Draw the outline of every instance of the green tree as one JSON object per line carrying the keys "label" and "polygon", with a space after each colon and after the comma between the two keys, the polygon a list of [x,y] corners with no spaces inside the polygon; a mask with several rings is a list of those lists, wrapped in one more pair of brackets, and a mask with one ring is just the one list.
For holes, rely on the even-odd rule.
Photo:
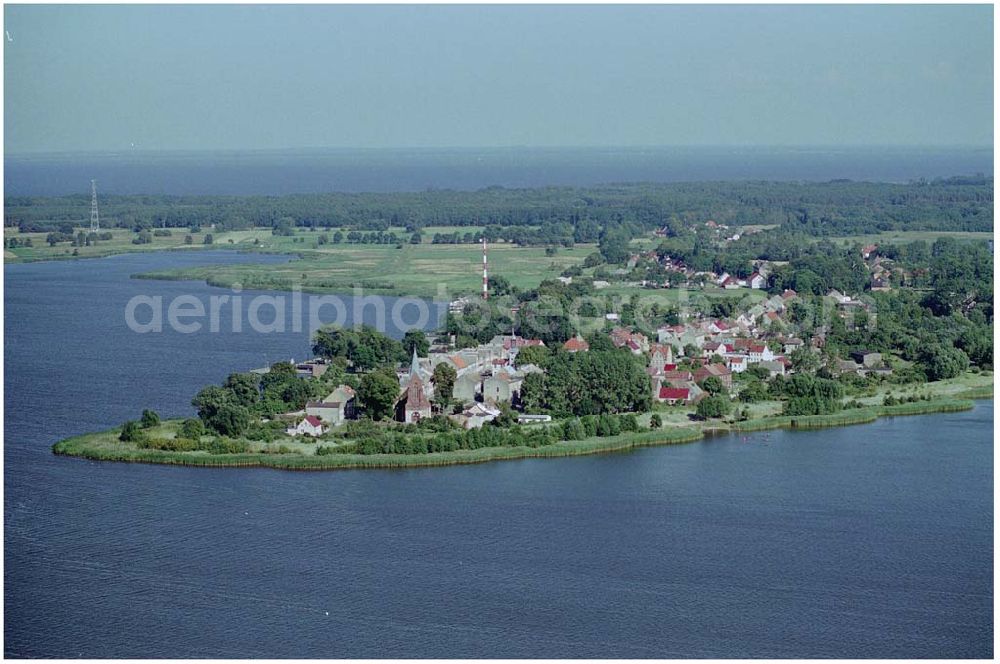
{"label": "green tree", "polygon": [[156,412],[146,408],[142,413],[140,422],[142,429],[148,429],[157,426],[160,422],[160,418]]}
{"label": "green tree", "polygon": [[400,390],[398,380],[394,372],[386,368],[370,372],[362,377],[357,392],[357,398],[371,419],[376,421],[391,417],[394,406],[400,395]]}
{"label": "green tree", "polygon": [[121,427],[119,438],[120,441],[127,442],[136,442],[143,439],[144,435],[141,430],[139,425],[136,421],[128,420]]}
{"label": "green tree", "polygon": [[628,238],[623,232],[605,232],[605,234],[601,237],[598,248],[601,255],[607,263],[612,264],[623,263],[629,256]]}
{"label": "green tree", "polygon": [[716,376],[710,376],[701,381],[701,387],[711,395],[721,394],[725,392],[725,387],[720,378]]}
{"label": "green tree", "polygon": [[223,387],[232,391],[236,402],[246,407],[251,408],[257,403],[260,397],[260,379],[256,374],[248,373],[234,373],[229,375]]}
{"label": "green tree", "polygon": [[411,357],[415,348],[419,357],[427,357],[430,347],[429,342],[423,330],[415,329],[410,329],[404,335],[402,341],[403,351],[407,357]]}
{"label": "green tree", "polygon": [[453,396],[453,391],[457,376],[456,370],[449,364],[443,362],[435,365],[432,375],[432,382],[434,386],[435,394],[435,399],[442,404],[446,404],[450,402]]}
{"label": "green tree", "polygon": [[525,346],[519,349],[516,358],[516,362],[519,367],[531,364],[542,367],[550,353],[549,349],[544,346],[536,345],[538,346]]}
{"label": "green tree", "polygon": [[934,381],[956,377],[967,369],[969,365],[969,359],[963,351],[952,346],[948,346],[938,343],[926,345],[921,354],[920,361],[923,366],[929,380]]}
{"label": "green tree", "polygon": [[653,413],[650,418],[650,429],[657,429],[662,427],[662,420],[661,416],[657,413]]}
{"label": "green tree", "polygon": [[696,409],[697,416],[703,419],[718,418],[724,417],[729,413],[731,406],[731,402],[727,397],[720,395],[714,395],[703,398],[699,402]]}
{"label": "green tree", "polygon": [[182,437],[197,441],[205,434],[205,429],[204,425],[200,419],[192,418],[184,419],[179,431]]}

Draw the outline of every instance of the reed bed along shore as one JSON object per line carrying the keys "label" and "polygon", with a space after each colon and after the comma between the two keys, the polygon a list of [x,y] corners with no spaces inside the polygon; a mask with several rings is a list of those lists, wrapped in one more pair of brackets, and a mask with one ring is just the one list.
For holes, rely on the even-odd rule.
{"label": "reed bed along shore", "polygon": [[[237,454],[213,454],[206,452],[177,452],[142,449],[117,441],[117,429],[73,437],[56,443],[53,447],[54,454],[79,457],[90,460],[212,467],[259,467],[290,470],[322,470],[384,468],[410,468],[481,463],[492,461],[537,458],[552,458],[626,451],[641,447],[695,442],[704,438],[706,434],[723,434],[729,432],[748,432],[782,428],[797,429],[813,429],[871,423],[881,417],[903,416],[962,411],[970,409],[975,405],[969,398],[948,398],[845,410],[834,414],[806,416],[779,416],[734,423],[728,426],[714,423],[699,427],[679,427],[628,433],[609,437],[597,437],[576,441],[565,441],[538,447],[498,447],[425,454],[334,454],[326,455],[249,453]],[[979,388],[961,394],[985,398],[992,395],[992,388]]]}

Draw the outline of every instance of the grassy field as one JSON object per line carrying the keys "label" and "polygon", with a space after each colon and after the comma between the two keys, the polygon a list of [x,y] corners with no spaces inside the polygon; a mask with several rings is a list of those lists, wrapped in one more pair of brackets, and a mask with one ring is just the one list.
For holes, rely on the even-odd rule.
{"label": "grassy field", "polygon": [[[191,249],[201,248],[205,233],[193,235],[193,241],[199,244],[186,245],[184,241],[187,231],[183,229],[171,229],[171,237],[153,237],[152,243],[141,245],[132,244],[132,240],[137,235],[129,230],[115,229],[110,231],[114,237],[110,240],[101,241],[90,247],[73,247],[64,242],[50,248],[46,241],[47,233],[20,233],[16,229],[4,228],[4,238],[31,239],[32,246],[4,250],[4,262],[25,262],[43,260],[55,260],[81,258],[93,258],[129,252],[140,252],[182,248]],[[86,229],[78,228],[73,233]]]}
{"label": "grassy field", "polygon": [[[146,278],[197,279],[221,286],[241,285],[245,288],[287,289],[297,285],[307,292],[347,292],[359,285],[368,292],[431,297],[443,292],[449,297],[479,292],[482,278],[482,251],[476,245],[403,245],[399,248],[393,245],[325,245],[316,248],[288,242],[293,238],[275,238],[271,242],[255,248],[244,240],[234,244],[260,251],[300,252],[301,260],[279,265],[247,265],[218,266],[149,273]],[[546,256],[544,248],[521,248],[510,245],[497,245],[489,247],[490,274],[505,276],[513,285],[526,289],[533,288],[544,279],[556,277],[568,267],[583,261],[595,248],[591,245],[580,245],[570,249],[560,249],[555,256]]]}

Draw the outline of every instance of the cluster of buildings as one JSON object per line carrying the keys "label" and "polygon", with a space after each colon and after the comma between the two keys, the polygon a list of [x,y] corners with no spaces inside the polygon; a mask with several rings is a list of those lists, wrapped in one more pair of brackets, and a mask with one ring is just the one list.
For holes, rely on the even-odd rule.
{"label": "cluster of buildings", "polygon": [[[790,305],[798,294],[788,289],[780,295],[774,295],[728,318],[698,317],[656,329],[656,340],[624,327],[614,327],[608,334],[614,346],[648,358],[647,367],[653,400],[670,404],[693,405],[706,395],[702,385],[707,378],[717,378],[726,390],[732,391],[733,376],[755,366],[765,369],[772,378],[793,371],[788,355],[801,348],[821,349],[825,342],[823,326],[807,341],[789,333],[797,328],[786,319]],[[522,383],[528,375],[544,371],[533,364],[517,362],[520,351],[530,346],[545,346],[541,340],[499,334],[485,344],[454,350],[454,342],[432,346],[427,358],[419,358],[415,351],[408,366],[397,371],[399,393],[394,414],[398,422],[415,423],[434,415],[434,368],[445,363],[456,372],[451,401],[462,406],[447,416],[466,428],[477,428],[501,415],[500,404],[520,405]],[[288,414],[296,419],[287,434],[316,436],[355,417],[355,393],[349,386],[343,384],[321,401],[310,401],[302,412]],[[849,360],[841,360],[835,368],[841,372],[854,372],[861,376],[890,373],[880,354],[862,350]],[[869,306],[833,289],[825,297],[843,315]],[[321,377],[327,367],[321,360],[296,364],[296,372],[303,377]],[[589,352],[589,343],[578,335],[561,345],[569,353]],[[523,422],[549,418],[527,414],[518,416]]]}

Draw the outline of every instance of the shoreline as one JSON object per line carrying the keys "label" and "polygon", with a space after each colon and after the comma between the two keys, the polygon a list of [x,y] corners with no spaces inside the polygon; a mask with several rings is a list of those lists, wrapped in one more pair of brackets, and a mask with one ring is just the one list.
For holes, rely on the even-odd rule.
{"label": "shoreline", "polygon": [[992,399],[992,388],[971,389],[953,398],[845,410],[831,415],[780,416],[722,425],[666,428],[629,433],[610,437],[558,442],[544,447],[501,447],[410,455],[381,454],[371,455],[345,454],[318,455],[250,453],[227,455],[215,455],[203,452],[171,452],[130,448],[118,443],[119,449],[105,449],[92,444],[118,429],[79,435],[59,441],[52,446],[53,454],[90,460],[224,468],[262,468],[321,471],[332,470],[413,468],[469,464],[532,458],[553,458],[624,452],[643,447],[692,443],[716,436],[777,429],[806,430],[871,423],[883,417],[890,417],[960,412],[974,409],[976,399]]}

